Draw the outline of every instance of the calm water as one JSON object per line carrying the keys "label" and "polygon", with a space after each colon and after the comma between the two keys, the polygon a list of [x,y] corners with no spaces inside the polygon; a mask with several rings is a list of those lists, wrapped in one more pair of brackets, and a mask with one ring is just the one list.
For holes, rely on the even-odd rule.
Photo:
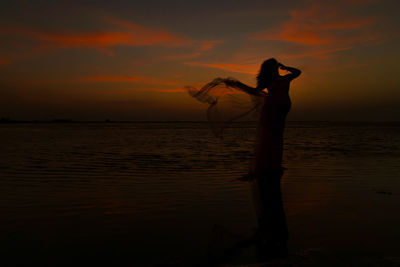
{"label": "calm water", "polygon": [[[200,264],[206,262],[208,244],[212,227],[216,223],[236,233],[249,233],[257,226],[249,185],[236,179],[246,172],[252,149],[252,140],[255,133],[254,124],[238,124],[227,132],[224,141],[214,138],[206,123],[37,123],[33,124],[0,124],[0,233],[2,237],[1,254],[15,262],[40,262],[51,263],[62,261],[127,261],[131,264],[150,265],[158,263]],[[400,124],[336,123],[297,123],[288,123],[285,135],[284,165],[287,169],[282,182],[284,201],[290,235],[289,245],[291,254],[315,248],[328,257],[338,259],[350,251],[353,258],[400,258],[400,179]]]}

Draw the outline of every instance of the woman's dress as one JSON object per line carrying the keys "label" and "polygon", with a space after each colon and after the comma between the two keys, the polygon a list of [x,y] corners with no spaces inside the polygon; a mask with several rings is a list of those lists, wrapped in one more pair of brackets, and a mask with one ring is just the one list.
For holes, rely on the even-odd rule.
{"label": "woman's dress", "polygon": [[251,168],[251,173],[256,176],[260,175],[264,175],[268,173],[281,173],[282,171],[283,137],[286,117],[291,107],[291,101],[288,92],[290,82],[283,77],[271,84],[268,90],[268,95],[265,99],[260,115],[259,119],[255,144],[255,154],[253,164]]}

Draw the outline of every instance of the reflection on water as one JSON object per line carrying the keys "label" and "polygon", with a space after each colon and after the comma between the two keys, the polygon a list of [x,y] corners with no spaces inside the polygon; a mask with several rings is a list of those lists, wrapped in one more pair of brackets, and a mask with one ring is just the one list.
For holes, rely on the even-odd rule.
{"label": "reflection on water", "polygon": [[282,200],[281,185],[281,181],[282,173],[269,173],[253,181],[252,188],[258,223],[258,234],[257,255],[259,259],[266,260],[275,258],[286,257],[288,252],[287,244],[288,240],[288,229]]}
{"label": "reflection on water", "polygon": [[[259,225],[253,208],[251,185],[236,179],[246,172],[251,155],[254,124],[236,124],[222,141],[214,138],[204,123],[67,123],[63,124],[0,124],[1,151],[0,158],[0,233],[3,238],[0,252],[16,261],[95,260],[103,262],[127,261],[140,264],[206,262],[213,225],[220,225],[237,235],[251,236]],[[289,231],[289,254],[305,249],[320,248],[329,251],[356,251],[367,257],[373,252],[385,256],[398,256],[400,235],[400,217],[396,212],[400,203],[400,186],[398,174],[400,170],[400,126],[393,124],[289,123],[285,135],[284,165],[287,169],[282,180],[283,199]]]}

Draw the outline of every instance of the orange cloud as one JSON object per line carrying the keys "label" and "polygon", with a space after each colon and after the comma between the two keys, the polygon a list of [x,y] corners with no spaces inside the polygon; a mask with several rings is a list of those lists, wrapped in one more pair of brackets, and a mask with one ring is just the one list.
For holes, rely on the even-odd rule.
{"label": "orange cloud", "polygon": [[7,35],[18,35],[27,37],[35,40],[44,42],[46,46],[68,47],[93,47],[102,49],[115,46],[151,46],[155,45],[164,46],[188,46],[194,44],[194,41],[190,39],[163,29],[154,29],[130,23],[130,22],[109,19],[108,21],[123,29],[117,30],[99,31],[79,33],[80,32],[49,32],[35,29],[25,28],[4,28],[0,29],[0,34]]}
{"label": "orange cloud", "polygon": [[200,41],[197,45],[194,52],[184,53],[163,56],[162,59],[167,60],[189,60],[200,57],[202,55],[207,51],[211,50],[212,49],[217,45],[222,43],[225,41],[219,40],[208,40],[204,41]]}
{"label": "orange cloud", "polygon": [[276,31],[272,30],[255,33],[251,38],[255,40],[277,40],[295,43],[302,45],[333,45],[348,46],[353,43],[358,42],[364,42],[378,39],[377,36],[370,33],[367,28],[374,23],[374,18],[357,16],[346,11],[347,6],[342,6],[339,1],[336,5],[320,1],[308,1],[308,7],[290,11],[290,19],[279,25]]}
{"label": "orange cloud", "polygon": [[157,92],[170,93],[174,93],[187,92],[187,89],[181,88],[164,89],[156,88],[143,88],[140,90],[145,91],[152,91]]}
{"label": "orange cloud", "polygon": [[377,1],[375,0],[349,0],[350,3],[355,4],[365,4]]}
{"label": "orange cloud", "polygon": [[314,50],[310,52],[306,52],[293,54],[286,54],[284,53],[279,55],[279,58],[292,59],[303,58],[307,58],[326,59],[331,58],[335,52],[339,52],[348,50],[352,48],[352,46],[347,46],[349,47],[341,47],[329,49],[326,49]]}
{"label": "orange cloud", "polygon": [[193,59],[198,57],[203,54],[200,52],[195,52],[191,53],[188,53],[172,55],[168,55],[163,57],[163,59],[168,60],[188,60]]}
{"label": "orange cloud", "polygon": [[77,81],[82,82],[99,82],[120,83],[143,83],[150,84],[171,85],[181,85],[182,83],[177,81],[165,79],[154,78],[135,76],[128,76],[108,75],[97,75],[93,76],[90,76],[82,78]]}
{"label": "orange cloud", "polygon": [[17,51],[15,51],[4,53],[7,55],[1,56],[0,54],[0,65],[5,65],[10,64],[14,61],[16,60],[28,58],[32,53],[26,49],[17,48]]}
{"label": "orange cloud", "polygon": [[[116,29],[99,30],[86,32],[68,31],[48,31],[25,27],[16,27],[0,28],[0,35],[8,35],[21,37],[37,42],[33,44],[29,44],[31,50],[37,52],[45,51],[49,48],[76,48],[85,47],[98,49],[110,55],[114,55],[114,53],[110,48],[117,46],[153,46],[180,47],[184,46],[192,48],[194,51],[187,54],[165,57],[165,59],[178,60],[186,60],[195,58],[201,55],[206,51],[213,49],[217,45],[224,42],[221,40],[209,40],[201,41],[188,38],[164,29],[146,27],[132,23],[132,22],[111,17],[102,18],[109,25],[113,26]],[[0,64],[8,64],[14,59],[0,58]]]}
{"label": "orange cloud", "polygon": [[37,33],[34,37],[39,40],[48,42],[55,45],[63,47],[90,47],[105,48],[115,46],[146,46],[150,45],[173,46],[181,46],[191,44],[191,42],[167,32],[156,32],[142,28],[135,32],[100,32],[96,33],[70,34],[66,33],[62,34],[54,33],[50,34],[46,33]]}
{"label": "orange cloud", "polygon": [[201,44],[201,50],[205,51],[210,50],[215,47],[215,46],[224,42],[225,41],[219,40],[209,40],[207,41],[202,41]]}
{"label": "orange cloud", "polygon": [[197,66],[213,68],[221,69],[233,72],[252,74],[252,75],[257,73],[258,65],[245,65],[226,63],[210,63],[190,62],[186,62],[183,64],[190,66]]}
{"label": "orange cloud", "polygon": [[0,65],[5,65],[10,63],[10,60],[4,57],[3,57],[1,58],[0,59]]}
{"label": "orange cloud", "polygon": [[97,76],[91,76],[83,78],[82,81],[89,82],[136,82],[141,80],[143,78],[141,77],[123,76],[114,76],[104,75],[101,75]]}

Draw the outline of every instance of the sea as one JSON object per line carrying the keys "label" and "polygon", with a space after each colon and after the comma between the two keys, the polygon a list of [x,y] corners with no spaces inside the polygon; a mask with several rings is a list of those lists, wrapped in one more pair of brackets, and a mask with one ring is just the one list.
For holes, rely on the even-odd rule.
{"label": "sea", "polygon": [[[56,122],[52,123],[0,123],[0,259],[11,266],[23,264],[68,265],[78,263],[124,263],[128,266],[207,266],[216,226],[223,229],[219,235],[226,239],[219,246],[228,246],[241,236],[251,235],[258,227],[249,183],[240,179],[246,173],[252,156],[256,129],[254,122],[237,122],[224,132],[223,138],[215,138],[207,122]],[[284,206],[289,232],[289,254],[294,265],[300,262],[321,262],[327,266],[399,266],[400,262],[400,122],[287,122],[285,133],[283,165],[286,169],[281,182]],[[249,247],[226,264],[258,264]]]}

